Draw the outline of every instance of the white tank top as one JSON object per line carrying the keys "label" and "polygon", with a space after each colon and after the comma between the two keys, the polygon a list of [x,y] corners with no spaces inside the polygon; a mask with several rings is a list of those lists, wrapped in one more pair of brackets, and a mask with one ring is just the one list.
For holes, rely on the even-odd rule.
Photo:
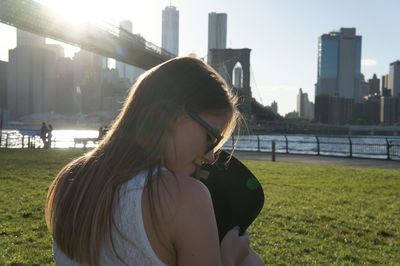
{"label": "white tank top", "polygon": [[[118,204],[114,204],[113,209],[113,213],[118,230],[113,226],[112,235],[115,249],[120,257],[124,261],[119,260],[111,248],[111,241],[107,240],[102,250],[100,258],[100,265],[165,265],[156,254],[152,248],[146,233],[143,221],[141,204],[143,188],[145,184],[148,171],[143,171],[121,186]],[[80,264],[67,257],[53,242],[54,259],[57,265],[76,266]],[[117,232],[123,233],[123,236]]]}

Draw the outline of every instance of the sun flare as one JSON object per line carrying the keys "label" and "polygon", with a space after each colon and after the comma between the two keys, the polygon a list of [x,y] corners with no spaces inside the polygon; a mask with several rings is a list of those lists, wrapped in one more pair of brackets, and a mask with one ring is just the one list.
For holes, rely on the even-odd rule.
{"label": "sun flare", "polygon": [[103,21],[107,21],[111,18],[113,13],[115,13],[111,1],[103,1],[87,0],[83,1],[79,0],[41,0],[37,2],[39,2],[53,10],[57,14],[65,18],[74,22],[79,23],[87,22],[94,23]]}
{"label": "sun flare", "polygon": [[[111,6],[112,1],[101,1],[87,0],[83,1],[75,0],[35,0],[45,6],[51,9],[51,11],[62,19],[70,22],[74,24],[81,24],[88,23],[100,25],[105,22],[110,23],[118,19],[119,13],[116,9],[117,8],[115,5]],[[54,40],[48,39],[46,43],[55,44],[61,44],[64,48],[66,58],[67,57],[73,57],[74,54],[80,50],[78,47],[73,46]]]}
{"label": "sun flare", "polygon": [[[132,0],[34,0],[37,2],[49,8],[55,15],[60,17],[60,19],[68,21],[71,23],[86,26],[88,26],[84,24],[88,23],[101,28],[106,27],[117,27],[122,20],[130,20],[132,23],[132,33],[141,35],[148,41],[159,45],[161,35],[160,30],[162,6],[152,1]],[[68,58],[76,51],[76,48],[66,48],[69,52]]]}

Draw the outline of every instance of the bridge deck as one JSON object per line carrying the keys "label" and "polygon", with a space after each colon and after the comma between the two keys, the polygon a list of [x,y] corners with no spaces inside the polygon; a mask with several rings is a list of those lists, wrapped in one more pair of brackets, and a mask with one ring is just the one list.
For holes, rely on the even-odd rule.
{"label": "bridge deck", "polygon": [[118,27],[108,24],[77,23],[57,15],[49,8],[37,2],[30,0],[0,0],[0,22],[41,36],[46,37],[70,44],[95,53],[108,57],[113,58],[119,61],[145,69],[148,69],[156,65],[175,57],[176,56],[147,41],[143,38],[125,31],[122,35]]}

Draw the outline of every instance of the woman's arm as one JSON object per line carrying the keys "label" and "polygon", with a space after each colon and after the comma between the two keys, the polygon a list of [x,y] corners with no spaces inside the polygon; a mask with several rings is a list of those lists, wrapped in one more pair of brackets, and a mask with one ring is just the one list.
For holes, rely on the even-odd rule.
{"label": "woman's arm", "polygon": [[200,182],[192,178],[179,178],[180,193],[178,210],[174,221],[174,227],[172,233],[172,239],[177,255],[177,265],[235,265],[240,263],[248,253],[248,235],[240,237],[238,234],[238,229],[231,230],[223,240],[220,248],[217,227],[211,197],[207,188]]}

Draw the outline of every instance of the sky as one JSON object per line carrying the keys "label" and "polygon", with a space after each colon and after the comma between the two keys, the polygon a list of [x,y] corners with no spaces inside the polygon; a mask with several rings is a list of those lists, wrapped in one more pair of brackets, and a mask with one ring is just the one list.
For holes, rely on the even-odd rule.
{"label": "sky", "polygon": [[[355,27],[357,35],[362,35],[362,72],[367,80],[375,73],[380,77],[388,73],[390,63],[400,59],[400,25],[398,21],[398,15],[400,11],[400,1],[396,0],[249,0],[170,0],[116,0],[110,1],[92,0],[43,0],[54,8],[70,14],[74,18],[83,17],[87,19],[108,21],[116,25],[123,19],[132,20],[134,33],[138,33],[154,44],[161,46],[161,10],[171,4],[178,8],[180,16],[179,55],[184,56],[193,53],[202,58],[207,55],[208,13],[213,12],[227,13],[227,48],[251,48],[251,85],[253,97],[265,105],[270,105],[272,101],[278,102],[278,112],[283,115],[296,109],[296,96],[300,88],[309,95],[309,99],[314,102],[315,85],[317,78],[317,59],[318,37],[332,31],[339,31],[341,27]],[[15,48],[15,29],[0,23],[0,60],[8,61],[8,49]],[[66,50],[66,56],[72,56],[77,49]]]}

